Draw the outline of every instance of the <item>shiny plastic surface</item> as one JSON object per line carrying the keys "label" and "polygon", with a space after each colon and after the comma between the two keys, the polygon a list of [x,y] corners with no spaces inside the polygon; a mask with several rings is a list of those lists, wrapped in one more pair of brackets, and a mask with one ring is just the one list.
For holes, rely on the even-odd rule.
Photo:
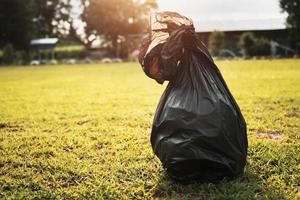
{"label": "shiny plastic surface", "polygon": [[[143,44],[140,57],[140,61],[146,74],[160,83],[166,80],[170,81],[169,82],[161,98],[154,117],[151,135],[151,144],[154,152],[161,161],[169,176],[176,180],[187,182],[195,180],[206,181],[217,181],[225,177],[234,177],[243,173],[246,162],[248,144],[247,140],[246,123],[236,102],[230,92],[218,68],[214,63],[205,46],[199,41],[192,25],[179,24],[181,25],[171,24],[173,20],[168,20],[167,25],[173,29],[169,31],[169,36],[164,43],[159,43],[151,46],[151,36]],[[162,14],[169,15],[172,19],[172,13],[168,12]],[[145,50],[150,46],[153,48],[149,51]],[[177,12],[175,17],[179,18]]]}

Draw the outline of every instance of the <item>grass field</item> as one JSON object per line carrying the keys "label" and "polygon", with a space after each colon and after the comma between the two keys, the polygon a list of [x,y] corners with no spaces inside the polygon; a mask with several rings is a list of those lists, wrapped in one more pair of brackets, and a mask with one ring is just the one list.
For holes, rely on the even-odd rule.
{"label": "grass field", "polygon": [[165,87],[146,77],[137,63],[64,66],[20,67],[0,67],[0,198],[9,199],[157,199],[300,199],[299,187],[300,181],[300,60],[263,60],[261,61],[221,61],[217,62],[246,119],[248,126],[249,148],[248,164],[245,176],[231,181],[224,180],[218,184],[202,184],[182,185],[175,183],[166,176],[157,158],[153,155],[149,141],[152,119],[161,94]]}

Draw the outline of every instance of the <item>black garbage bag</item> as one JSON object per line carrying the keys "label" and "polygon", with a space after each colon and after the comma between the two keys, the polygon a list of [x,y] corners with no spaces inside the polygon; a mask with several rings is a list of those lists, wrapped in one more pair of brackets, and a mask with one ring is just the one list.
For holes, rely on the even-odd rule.
{"label": "black garbage bag", "polygon": [[[247,142],[246,123],[236,102],[230,92],[219,70],[213,61],[206,48],[197,37],[191,20],[173,12],[155,13],[151,18],[152,31],[147,39],[143,43],[139,59],[145,73],[150,77],[161,83],[168,79],[169,82],[161,98],[155,114],[151,135],[151,144],[154,152],[161,161],[169,176],[178,181],[187,182],[196,180],[205,181],[218,181],[225,177],[233,178],[243,173],[246,161],[248,143]],[[156,29],[158,23],[162,25]]]}

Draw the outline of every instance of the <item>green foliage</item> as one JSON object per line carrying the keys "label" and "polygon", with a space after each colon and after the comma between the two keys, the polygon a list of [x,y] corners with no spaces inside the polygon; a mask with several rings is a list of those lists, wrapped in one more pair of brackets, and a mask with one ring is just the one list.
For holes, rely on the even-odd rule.
{"label": "green foliage", "polygon": [[7,44],[3,49],[2,55],[0,55],[1,59],[0,60],[0,64],[11,65],[13,64],[18,65],[28,64],[29,63],[31,58],[31,53],[33,52],[27,51],[15,50],[11,44]]}
{"label": "green foliage", "polygon": [[225,33],[221,31],[216,31],[216,30],[212,32],[209,37],[209,48],[213,56],[219,56],[222,49],[224,48],[225,44]]}
{"label": "green foliage", "polygon": [[299,135],[300,113],[300,60],[261,60],[259,61],[221,61],[217,63],[240,107],[248,124],[249,144],[248,166],[244,176],[231,181],[224,180],[218,184],[205,183],[201,184],[182,185],[175,183],[166,176],[159,161],[153,154],[149,140],[152,121],[156,106],[164,87],[145,76],[137,63],[71,66],[19,67],[0,67],[0,198],[7,199],[201,199],[209,200],[216,199],[299,199],[300,161]]}
{"label": "green foliage", "polygon": [[36,30],[32,20],[34,16],[34,7],[33,0],[1,0],[0,7],[0,22],[1,26],[0,37],[0,47],[4,47],[8,43],[12,44],[15,49],[27,49],[29,45],[29,42],[35,33]]}
{"label": "green foliage", "polygon": [[245,56],[243,57],[252,56],[254,55],[254,47],[256,38],[255,37],[253,33],[251,32],[247,32],[243,33],[240,37],[239,42],[238,44],[242,51],[242,54]]}
{"label": "green foliage", "polygon": [[254,34],[251,32],[246,32],[241,35],[239,40],[238,45],[240,48],[244,57],[263,56],[270,55],[270,45],[268,40],[264,38],[256,38]]}
{"label": "green foliage", "polygon": [[84,49],[75,49],[71,50],[55,50],[55,55],[56,59],[62,60],[67,58],[84,59],[88,54],[88,52]]}
{"label": "green foliage", "polygon": [[8,43],[3,49],[2,62],[4,64],[12,64],[14,62],[16,53],[15,52],[15,51],[12,45]]}
{"label": "green foliage", "polygon": [[270,41],[268,39],[264,38],[260,38],[256,39],[256,42],[254,48],[255,46],[254,53],[255,55],[260,56],[266,56],[271,54],[270,43]]}
{"label": "green foliage", "polygon": [[82,59],[86,58],[89,54],[87,50],[83,45],[73,44],[69,45],[65,45],[57,46],[54,51],[56,59],[62,60],[67,58],[71,58]]}
{"label": "green foliage", "polygon": [[290,34],[289,38],[292,46],[295,47],[295,46],[298,41],[299,44],[300,40],[300,0],[280,0],[280,5],[283,11],[287,13],[288,15],[287,19],[286,20],[286,24]]}
{"label": "green foliage", "polygon": [[55,25],[54,27],[53,23],[55,19],[58,20],[56,21],[63,20],[61,14],[59,18],[60,19],[56,19],[58,15],[62,13],[61,12],[62,8],[58,9],[58,6],[63,3],[61,3],[61,0],[34,0],[35,4],[35,16],[34,21],[37,23],[40,37],[44,37],[48,36],[49,37],[53,36],[53,32]]}

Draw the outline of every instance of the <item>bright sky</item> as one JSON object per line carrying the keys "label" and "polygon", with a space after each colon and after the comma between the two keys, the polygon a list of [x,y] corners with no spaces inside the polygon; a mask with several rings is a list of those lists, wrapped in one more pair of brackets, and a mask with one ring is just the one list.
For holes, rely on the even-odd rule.
{"label": "bright sky", "polygon": [[285,24],[286,14],[281,12],[279,5],[279,0],[157,0],[160,11],[174,11],[193,19],[197,31],[211,31],[215,29],[220,30],[251,30],[278,29],[285,28]]}

